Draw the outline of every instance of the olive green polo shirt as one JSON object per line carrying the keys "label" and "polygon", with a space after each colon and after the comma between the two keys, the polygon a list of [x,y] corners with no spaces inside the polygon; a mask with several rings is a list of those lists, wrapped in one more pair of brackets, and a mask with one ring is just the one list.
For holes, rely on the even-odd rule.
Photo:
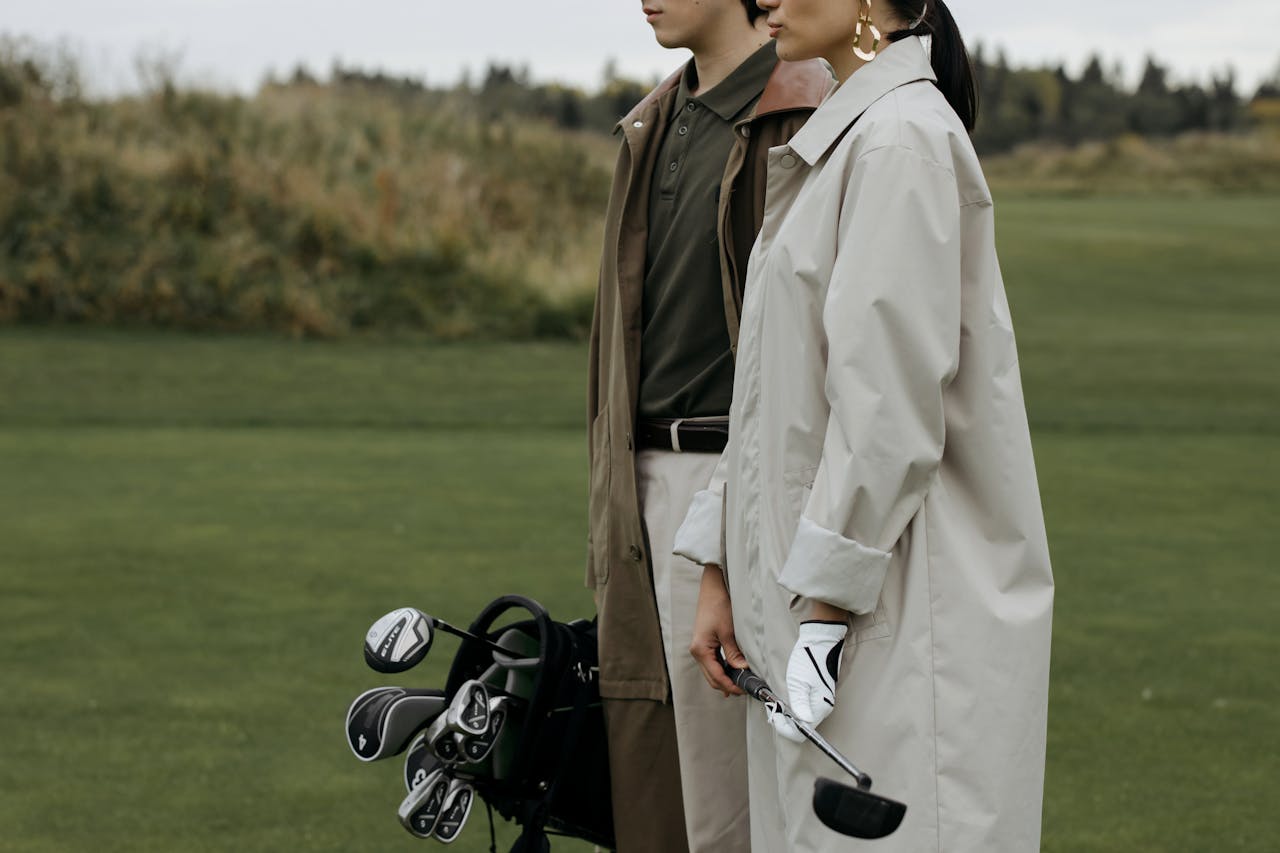
{"label": "olive green polo shirt", "polygon": [[734,366],[724,312],[724,298],[717,230],[720,185],[734,143],[734,122],[746,118],[765,88],[777,62],[774,43],[770,40],[714,88],[697,96],[690,95],[697,85],[694,62],[687,64],[658,154],[650,192],[644,289],[638,413],[641,418],[682,418],[727,416],[731,403]]}

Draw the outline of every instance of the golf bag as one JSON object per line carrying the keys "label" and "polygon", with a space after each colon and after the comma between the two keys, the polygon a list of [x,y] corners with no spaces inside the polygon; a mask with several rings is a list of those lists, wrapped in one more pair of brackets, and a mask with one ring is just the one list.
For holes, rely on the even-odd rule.
{"label": "golf bag", "polygon": [[[540,853],[549,849],[548,834],[570,835],[608,849],[614,846],[608,755],[598,683],[596,626],[594,621],[555,622],[540,604],[523,596],[506,595],[488,604],[468,628],[472,634],[537,659],[536,665],[503,673],[504,689],[527,699],[522,723],[500,777],[474,779],[474,786],[482,798],[501,815],[524,828],[511,853]],[[494,650],[484,641],[463,639],[452,664],[444,692],[452,697],[467,680],[494,677]],[[529,618],[511,620],[513,612]]]}

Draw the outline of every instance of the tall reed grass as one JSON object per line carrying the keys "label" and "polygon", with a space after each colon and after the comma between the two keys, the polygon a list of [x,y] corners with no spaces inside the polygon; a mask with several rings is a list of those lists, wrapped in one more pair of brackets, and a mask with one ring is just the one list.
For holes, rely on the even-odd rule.
{"label": "tall reed grass", "polygon": [[166,81],[145,95],[96,103],[65,83],[76,72],[10,42],[0,43],[0,321],[141,324],[203,329],[272,330],[325,337],[362,329],[419,330],[441,338],[583,335],[587,324],[613,148],[609,141],[526,122],[481,119],[469,112],[465,100],[433,93],[399,93],[361,85],[277,84],[249,98],[178,89]]}

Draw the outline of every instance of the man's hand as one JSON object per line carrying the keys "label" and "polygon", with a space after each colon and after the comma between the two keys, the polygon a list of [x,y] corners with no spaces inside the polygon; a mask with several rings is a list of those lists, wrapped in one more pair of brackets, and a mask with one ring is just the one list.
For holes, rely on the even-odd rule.
{"label": "man's hand", "polygon": [[732,606],[721,567],[707,564],[703,571],[691,645],[689,651],[701,668],[710,686],[718,690],[725,696],[744,694],[724,672],[718,654],[722,648],[725,658],[733,667],[744,668],[747,663],[736,643],[733,625]]}

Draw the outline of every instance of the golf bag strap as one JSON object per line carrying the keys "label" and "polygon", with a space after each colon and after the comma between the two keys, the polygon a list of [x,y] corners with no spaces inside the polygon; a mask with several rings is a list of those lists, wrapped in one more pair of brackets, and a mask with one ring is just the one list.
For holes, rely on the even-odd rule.
{"label": "golf bag strap", "polygon": [[570,771],[570,761],[579,741],[589,703],[591,675],[576,668],[565,676],[576,675],[578,683],[568,728],[568,735],[562,748],[556,769],[548,781],[546,794],[529,809],[521,836],[513,850],[531,850],[548,849],[549,842],[545,828],[549,815],[550,806],[560,782]]}

